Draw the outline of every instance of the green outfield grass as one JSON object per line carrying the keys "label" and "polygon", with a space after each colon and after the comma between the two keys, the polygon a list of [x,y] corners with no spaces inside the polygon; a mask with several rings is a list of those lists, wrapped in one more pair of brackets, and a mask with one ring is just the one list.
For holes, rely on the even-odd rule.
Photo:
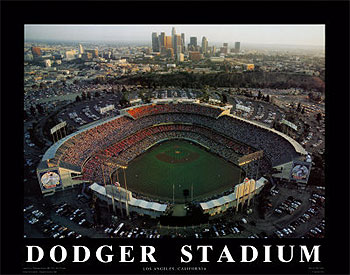
{"label": "green outfield grass", "polygon": [[[185,201],[183,190],[188,188],[189,194],[187,201],[191,201],[191,191],[193,185],[193,196],[194,200],[203,199],[227,190],[237,184],[240,172],[238,167],[211,153],[199,146],[184,140],[170,140],[162,143],[153,147],[130,163],[126,172],[128,189],[137,193],[143,194],[150,197],[164,199],[172,201],[173,195],[173,185],[174,191],[175,202],[182,203]],[[120,184],[124,185],[122,179]]]}

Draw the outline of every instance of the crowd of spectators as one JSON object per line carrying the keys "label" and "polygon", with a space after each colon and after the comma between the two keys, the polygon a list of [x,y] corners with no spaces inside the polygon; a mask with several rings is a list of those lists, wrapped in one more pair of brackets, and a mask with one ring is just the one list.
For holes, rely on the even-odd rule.
{"label": "crowd of spectators", "polygon": [[[249,154],[258,150],[263,150],[265,159],[273,166],[288,162],[298,156],[293,146],[286,140],[277,134],[231,116],[224,116],[216,118],[220,110],[196,104],[177,104],[147,105],[153,108],[157,114],[149,114],[142,108],[133,108],[141,110],[142,115],[137,115],[138,119],[134,120],[125,116],[120,116],[110,121],[98,124],[72,137],[62,144],[57,151],[53,162],[59,163],[61,161],[81,168],[85,161],[97,152],[101,152],[107,156],[119,157],[123,162],[128,162],[141,153],[149,146],[157,142],[164,132],[165,139],[171,135],[175,138],[181,138],[184,132],[191,139],[199,142],[210,148],[211,151],[218,154],[224,158],[233,162],[237,162],[237,156]],[[89,178],[102,178],[101,173],[86,172]],[[84,168],[87,172],[93,164],[91,159]],[[167,123],[175,123],[172,125],[154,127],[153,126]],[[202,115],[205,110],[208,115]],[[159,109],[153,106],[161,106]]]}
{"label": "crowd of spectators", "polygon": [[136,119],[146,116],[165,113],[188,113],[192,114],[193,113],[211,117],[216,118],[223,110],[219,108],[210,107],[196,104],[182,103],[173,104],[172,102],[167,104],[155,104],[138,107],[133,108],[127,111]]}
{"label": "crowd of spectators", "polygon": [[[194,125],[172,124],[155,126],[142,130],[131,136],[121,141],[114,144],[99,152],[99,156],[102,154],[113,159],[118,159],[119,162],[128,163],[136,157],[143,153],[151,146],[160,141],[164,140],[180,138],[181,139],[189,139],[199,143],[210,149],[211,152],[215,153],[233,163],[237,163],[238,157],[252,150],[250,147],[237,143],[234,141],[215,133],[206,128]],[[88,180],[102,182],[103,178],[102,179],[103,174],[101,172],[104,159],[94,156],[84,165],[83,173]]]}

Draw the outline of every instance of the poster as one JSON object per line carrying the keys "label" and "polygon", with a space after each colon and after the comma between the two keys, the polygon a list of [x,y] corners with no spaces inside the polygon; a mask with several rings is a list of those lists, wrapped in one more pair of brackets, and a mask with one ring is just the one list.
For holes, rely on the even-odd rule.
{"label": "poster", "polygon": [[[258,214],[257,210],[261,202],[257,199],[263,194],[264,187],[257,197],[251,198],[249,207],[247,203],[236,211],[235,205],[226,208],[225,197],[231,195],[234,190],[226,189],[224,185],[216,195],[217,202],[221,205],[213,205],[222,210],[223,220],[218,215],[214,221],[208,217],[207,222],[197,221],[202,225],[190,224],[195,222],[200,212],[200,208],[192,208],[193,204],[187,204],[199,196],[198,187],[201,183],[193,181],[185,187],[182,173],[172,174],[172,169],[166,177],[178,179],[178,185],[170,186],[169,191],[168,205],[172,205],[172,200],[181,199],[182,209],[168,207],[169,214],[172,210],[175,217],[181,217],[182,213],[188,213],[192,211],[191,218],[187,220],[186,231],[183,226],[171,225],[162,224],[157,219],[151,220],[148,216],[155,215],[156,209],[138,216],[130,215],[130,220],[124,205],[120,206],[120,201],[115,201],[116,210],[114,214],[112,206],[96,200],[87,183],[86,176],[91,180],[100,177],[107,179],[111,176],[111,180],[104,183],[100,182],[100,186],[104,186],[115,180],[132,191],[133,197],[147,201],[143,196],[145,194],[132,189],[132,185],[124,185],[124,171],[127,178],[132,177],[115,164],[112,159],[123,152],[118,150],[122,147],[108,147],[108,152],[102,154],[109,154],[110,159],[101,163],[99,158],[92,159],[85,163],[83,157],[88,156],[88,149],[92,147],[86,144],[86,137],[83,133],[79,138],[71,139],[67,147],[55,148],[62,151],[66,169],[70,171],[68,165],[75,165],[84,162],[82,166],[83,176],[70,176],[67,171],[63,180],[81,181],[80,187],[69,188],[46,197],[40,195],[40,181],[36,178],[24,177],[25,173],[31,173],[39,163],[25,165],[25,167],[17,167],[13,160],[2,163],[1,171],[3,176],[1,190],[2,195],[1,216],[2,233],[1,246],[1,273],[6,274],[30,273],[53,274],[77,274],[81,273],[100,274],[124,273],[135,274],[182,274],[186,273],[201,274],[222,274],[237,273],[256,274],[260,273],[271,274],[291,273],[304,274],[316,273],[333,274],[337,269],[344,273],[348,273],[348,247],[345,242],[348,231],[346,226],[348,219],[348,213],[344,210],[344,217],[339,221],[335,215],[325,216],[325,225],[327,229],[323,237],[301,238],[313,228],[309,227],[303,233],[299,232],[295,237],[290,236],[286,238],[271,237],[275,231],[279,231],[283,234],[284,225],[278,225],[281,229],[268,229],[260,230],[262,219],[254,220]],[[75,59],[82,59],[82,63],[97,74],[96,82],[103,81],[112,73],[112,68],[104,67],[105,61],[112,59],[112,55],[118,53],[113,51],[109,54],[108,47],[104,48],[97,45],[98,52],[95,45],[79,39],[75,44],[74,49],[65,44],[57,46],[56,42],[48,47],[42,41],[37,45],[32,41],[33,45],[28,46],[29,52],[34,59],[35,55],[52,60],[50,68],[50,61],[39,65],[31,75],[31,70],[25,71],[25,76],[18,81],[7,81],[16,77],[12,70],[1,71],[4,75],[2,83],[8,88],[12,85],[20,85],[18,91],[22,91],[23,79],[36,81],[38,83],[43,83],[39,89],[43,89],[47,92],[53,91],[43,85],[51,85],[50,80],[46,82],[41,80],[46,77],[50,78],[56,71],[60,73],[59,79],[66,79],[65,84],[58,82],[58,91],[65,91],[66,85],[77,85],[83,77],[78,71],[69,69],[66,71],[64,66],[68,64],[73,66]],[[5,23],[4,28],[9,31],[2,32],[3,39],[2,48],[8,53],[14,52],[13,48],[20,44],[20,57],[23,53],[23,43],[18,43],[19,38],[15,35],[24,31],[26,24],[46,24],[59,22],[54,20],[58,15],[61,21],[63,16],[59,12],[62,3],[49,5],[42,3],[31,6],[26,4],[16,5],[5,3],[2,7],[2,19]],[[347,4],[334,4],[331,9],[324,5],[319,6],[317,12],[308,6],[296,7],[291,4],[291,10],[298,11],[299,18],[308,18],[314,23],[321,24],[332,23],[328,28],[336,25],[338,29],[348,29],[340,22],[341,18],[347,18]],[[314,196],[317,204],[322,201],[321,197],[325,197],[326,202],[329,198],[334,202],[332,207],[328,204],[318,206],[319,215],[312,227],[316,226],[321,223],[323,214],[327,206],[328,213],[338,213],[339,209],[348,209],[345,198],[346,185],[343,192],[335,197],[332,185],[334,181],[327,179],[324,188],[315,192],[319,197]],[[173,160],[175,165],[180,166],[189,161],[188,155],[193,163],[202,159],[197,154],[206,154],[197,152],[198,147],[189,147],[184,150],[178,148],[166,151],[168,158]],[[280,222],[278,214],[271,214],[277,205],[277,197],[282,196],[287,200],[289,196],[296,198],[298,191],[293,189],[287,196],[287,188],[277,184],[277,190],[278,194],[274,195],[270,194],[271,186],[265,185],[269,187],[267,196],[272,202],[272,209],[266,211],[266,223],[273,219]],[[15,135],[2,134],[2,156],[18,155],[18,159],[22,158],[24,152],[20,147],[18,152],[14,152],[18,146],[24,142],[19,134],[20,142],[15,142]],[[36,119],[29,119],[30,123],[25,124],[25,133],[32,127],[34,134],[41,131],[34,131],[44,123],[43,118],[55,108],[59,108],[61,103],[54,99],[43,113],[45,114],[40,114],[38,108],[34,105]],[[123,88],[129,89],[128,85],[121,85],[119,90],[103,90],[107,87],[100,87],[95,83],[92,89],[87,89],[84,94],[85,100],[92,100],[106,94],[111,95],[115,92],[124,94]],[[256,3],[256,18],[264,18],[274,18],[279,14],[288,17],[282,9],[270,6],[271,9],[263,8]],[[223,54],[229,53],[231,48],[234,48],[232,55],[236,51],[243,50],[245,45],[242,40],[237,49],[234,42],[241,40],[235,36],[226,47],[222,42],[217,45],[216,50]],[[65,18],[72,18],[78,16],[82,10],[98,10],[96,5],[84,3],[84,8],[71,6],[65,10]],[[31,152],[31,156],[26,155],[26,160],[33,159],[36,153],[38,161],[44,152],[53,145],[35,140],[35,146]],[[190,37],[198,37],[196,45],[202,47],[201,39],[203,35],[184,31],[187,48],[189,43],[193,48],[193,53],[197,51],[194,40],[190,43]],[[182,88],[174,94],[173,87],[157,91],[157,99],[167,96],[182,97]],[[10,125],[19,125],[20,131],[23,132],[23,119],[4,120],[2,116],[2,130],[11,129]],[[11,54],[5,54],[2,65],[17,68],[22,68],[22,59],[21,57],[18,67]],[[54,174],[48,175],[42,174],[43,180],[49,189],[59,182]],[[219,23],[221,18],[230,18],[232,11],[238,11],[239,7],[231,6],[227,10],[225,4],[220,10],[224,13],[217,18]],[[117,76],[127,73],[136,74],[137,70],[131,66],[125,65],[118,67]],[[337,169],[334,169],[334,154],[330,153],[328,161],[329,172],[342,171],[338,168],[343,164],[337,162]],[[145,20],[137,23],[144,25],[152,12],[146,4],[139,5],[137,9],[141,9],[148,18],[140,17]],[[192,114],[197,111],[196,116],[206,116],[208,110],[193,104]],[[295,219],[304,214],[313,203],[303,197],[302,204],[308,206],[296,214]],[[200,128],[202,134],[208,129],[204,129],[203,125],[195,125],[190,127],[186,123],[186,131],[194,133]],[[121,11],[118,24],[122,25],[126,22],[130,22],[130,14]],[[137,6],[132,3],[122,5],[118,3],[118,9],[122,11],[130,11]],[[96,128],[92,127],[88,129],[82,129],[81,133],[92,130],[94,135],[105,133],[106,128]],[[83,94],[79,89],[79,93],[69,96],[78,105],[82,103]],[[310,14],[315,14],[327,15],[328,21],[310,19]],[[128,48],[129,54],[121,54],[120,58],[129,64],[133,50]],[[214,65],[214,71],[218,66],[220,70],[240,70],[238,63],[228,68]],[[70,146],[75,146],[84,151],[84,155],[75,156],[76,151],[69,151]],[[140,66],[138,74],[145,75],[154,71],[149,71],[148,66]],[[219,135],[215,133],[214,142],[226,142],[227,136]],[[216,181],[212,180],[212,184],[217,184],[219,178],[224,177],[220,169],[213,169],[216,173]],[[11,93],[2,93],[2,104],[10,102]],[[93,145],[98,146],[117,133],[110,131],[111,135],[106,136]],[[94,112],[100,107],[97,102],[89,106],[89,111],[85,109],[86,113]],[[181,133],[183,139],[189,138],[177,125],[170,131]],[[186,96],[194,95],[198,92],[195,87],[191,87],[186,90]],[[175,66],[167,67],[167,72],[172,73],[181,66],[174,61]],[[171,37],[172,25],[163,28],[166,36]],[[165,132],[161,125],[151,133],[161,135]],[[215,120],[220,113],[209,112],[208,120]],[[213,3],[208,3],[207,8],[208,13],[199,14],[213,14]],[[149,101],[148,94],[134,93],[145,101]],[[181,41],[181,27],[174,23],[174,28],[180,32],[180,38],[174,35],[177,41]],[[146,59],[152,59],[148,50],[144,49],[142,57]],[[88,117],[80,113],[81,119],[77,124],[88,122]],[[162,194],[161,184],[156,190],[146,195]],[[217,149],[214,157],[223,158],[222,149]],[[117,10],[110,7],[117,7],[111,3],[109,7],[102,8],[105,12]],[[42,15],[51,14],[53,22],[46,18],[40,21]],[[113,121],[113,118],[109,118],[99,127],[104,127]],[[335,36],[341,40],[347,38],[349,31],[345,31],[343,36]],[[337,133],[331,124],[327,130],[330,134]],[[220,161],[218,160],[205,170],[201,170],[202,175]],[[146,137],[148,132],[137,132],[140,134],[134,138]],[[120,105],[126,104],[127,97],[118,99]],[[102,67],[110,72],[103,76],[99,71]],[[339,43],[336,47],[338,52],[342,52],[343,43]],[[30,224],[24,216],[28,214],[28,220],[35,221],[34,217],[40,221]],[[175,53],[167,48],[164,53],[171,56]],[[269,112],[265,108],[263,120],[269,117]],[[86,21],[82,20],[73,21],[77,24],[85,24]],[[69,129],[68,113],[75,110],[67,110],[67,129]],[[328,45],[333,53],[335,48],[334,43]],[[211,46],[210,36],[206,35],[208,46]],[[219,100],[215,94],[210,94],[210,87],[207,92],[215,99]],[[42,76],[35,76],[38,71],[45,71]],[[152,42],[148,40],[147,48],[152,49]],[[327,36],[332,37],[332,29],[328,29]],[[251,74],[260,67],[254,65],[254,70],[246,73]],[[208,185],[208,190],[203,190],[203,194],[212,192]],[[205,86],[200,93],[205,98]],[[49,228],[50,234],[44,232],[45,226]],[[165,230],[169,230],[169,234],[159,234]],[[267,237],[259,234],[267,230]],[[92,236],[91,232],[97,232],[97,238]],[[234,221],[234,224],[228,226],[227,221]],[[152,83],[143,83],[145,87],[149,84],[152,90]],[[251,90],[252,94],[258,94],[258,90]],[[276,24],[286,21],[276,19]],[[144,203],[133,207],[148,206]],[[137,129],[130,127],[125,127],[124,130]],[[24,150],[29,150],[28,146],[24,143]],[[218,118],[226,120],[229,115]],[[202,141],[206,144],[208,140],[202,137]],[[195,53],[196,58],[200,57],[201,53]],[[22,186],[17,191],[13,186]],[[283,217],[289,217],[287,213],[282,213]],[[45,7],[49,7],[50,13],[46,12]],[[154,221],[153,227],[146,227]],[[258,188],[258,178],[254,185]],[[148,34],[147,39],[151,40],[152,36]],[[25,87],[32,89],[34,84]],[[59,98],[62,94],[58,93],[55,98]],[[142,109],[138,116],[143,117]],[[251,214],[247,214],[250,209],[254,210]],[[129,122],[131,118],[119,123]],[[28,116],[31,117],[29,104]],[[247,5],[241,9],[247,11]],[[206,75],[205,71],[201,71],[201,75]],[[290,146],[286,146],[287,150],[292,150]],[[267,157],[271,157],[271,154],[263,154]],[[232,180],[228,184],[232,189]],[[77,83],[72,83],[77,76]],[[110,224],[103,219],[110,219]],[[167,43],[171,43],[171,39],[167,39]],[[333,144],[341,144],[339,140]],[[275,158],[283,161],[283,157]],[[58,53],[54,52],[61,46]],[[125,236],[120,238],[122,231]],[[255,107],[257,113],[260,107]],[[20,172],[23,168],[23,178]],[[52,173],[59,175],[53,169]],[[271,221],[270,226],[276,226]],[[321,236],[319,232],[313,235]],[[11,114],[12,110],[5,109]],[[144,181],[145,186],[150,182]],[[231,233],[227,234],[226,230],[230,230]],[[259,232],[255,231],[255,227],[259,229]],[[116,22],[107,22],[112,25]],[[29,63],[33,60],[24,60]],[[334,72],[331,66],[330,73]],[[264,139],[255,139],[260,142]],[[103,213],[98,216],[94,213]],[[199,5],[192,4],[194,8]],[[198,197],[200,203],[203,199]],[[182,50],[177,47],[177,52]],[[18,104],[21,109],[23,104]],[[33,23],[33,17],[37,20]],[[63,25],[67,23],[59,21]],[[151,69],[157,70],[157,66]],[[134,91],[130,89],[130,95]],[[180,135],[174,135],[177,139]],[[80,208],[85,209],[76,212]],[[342,226],[336,226],[339,222]],[[115,238],[113,234],[119,234]],[[134,173],[135,179],[138,174]],[[243,131],[244,126],[240,125]],[[157,31],[159,35],[162,31]],[[55,48],[53,52],[49,50]],[[22,109],[17,113],[22,113]],[[250,131],[251,136],[254,131]],[[277,143],[272,143],[272,147]],[[144,233],[148,237],[143,237]],[[77,108],[78,113],[81,109]],[[260,166],[259,170],[264,168]],[[40,212],[44,213],[42,217]],[[251,3],[248,7],[252,7]],[[219,131],[219,127],[215,128]],[[246,142],[250,142],[247,138]],[[312,171],[310,175],[311,181]],[[52,225],[48,220],[52,221]]]}

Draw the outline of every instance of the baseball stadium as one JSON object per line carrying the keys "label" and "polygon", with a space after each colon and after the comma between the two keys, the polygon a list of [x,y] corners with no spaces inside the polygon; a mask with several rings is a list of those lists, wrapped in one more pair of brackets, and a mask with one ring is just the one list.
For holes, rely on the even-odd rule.
{"label": "baseball stadium", "polygon": [[42,192],[45,196],[69,189],[77,185],[81,185],[95,196],[113,207],[114,212],[117,208],[127,215],[132,212],[153,218],[168,216],[186,216],[183,206],[190,202],[198,205],[204,215],[213,216],[230,208],[237,208],[249,202],[254,196],[259,193],[267,181],[264,177],[272,168],[306,156],[306,151],[296,141],[284,134],[263,125],[230,114],[230,107],[220,107],[191,100],[156,100],[149,104],[140,105],[120,110],[120,115],[92,123],[54,143],[45,153],[37,169],[37,175]]}

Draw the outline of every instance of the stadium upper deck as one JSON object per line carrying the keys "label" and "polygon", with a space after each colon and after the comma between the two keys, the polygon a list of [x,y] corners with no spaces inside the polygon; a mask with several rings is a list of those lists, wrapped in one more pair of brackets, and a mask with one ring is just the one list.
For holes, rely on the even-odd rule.
{"label": "stadium upper deck", "polygon": [[139,131],[155,125],[172,122],[196,125],[210,129],[215,133],[247,145],[258,150],[263,150],[265,155],[273,166],[288,162],[295,158],[306,154],[304,148],[290,137],[275,130],[236,116],[223,112],[226,109],[206,104],[192,103],[179,103],[168,102],[160,104],[150,104],[142,105],[121,110],[121,115],[104,121],[100,121],[76,132],[64,138],[53,145],[46,151],[38,168],[38,171],[50,167],[63,167],[70,170],[80,172],[85,161],[94,154],[126,138],[130,137]]}

